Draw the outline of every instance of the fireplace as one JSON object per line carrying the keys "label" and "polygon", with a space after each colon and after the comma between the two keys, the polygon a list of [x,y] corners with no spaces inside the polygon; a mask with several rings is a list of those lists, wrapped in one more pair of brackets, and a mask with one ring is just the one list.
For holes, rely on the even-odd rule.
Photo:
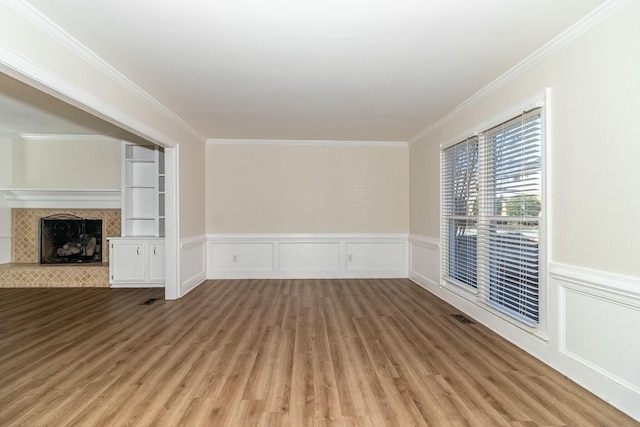
{"label": "fireplace", "polygon": [[40,264],[47,264],[102,263],[102,246],[103,242],[102,229],[102,219],[88,219],[69,214],[55,214],[40,219]]}

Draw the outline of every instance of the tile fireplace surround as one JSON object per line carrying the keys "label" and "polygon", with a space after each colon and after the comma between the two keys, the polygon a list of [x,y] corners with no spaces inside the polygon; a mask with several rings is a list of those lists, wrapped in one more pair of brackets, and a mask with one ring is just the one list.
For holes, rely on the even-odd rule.
{"label": "tile fireplace surround", "polygon": [[[103,237],[121,236],[121,209],[37,209],[15,208],[11,211],[12,223],[12,263],[0,265],[0,287],[109,287],[108,274],[108,267],[107,263],[90,264],[39,265],[39,222],[40,218],[55,214],[70,214],[85,218],[103,219]],[[108,260],[108,249],[105,238],[102,249],[103,253],[103,260]]]}

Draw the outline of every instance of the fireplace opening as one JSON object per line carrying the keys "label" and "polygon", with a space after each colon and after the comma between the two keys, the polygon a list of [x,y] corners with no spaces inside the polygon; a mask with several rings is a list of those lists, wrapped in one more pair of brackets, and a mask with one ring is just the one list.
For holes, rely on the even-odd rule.
{"label": "fireplace opening", "polygon": [[40,264],[47,264],[97,263],[102,262],[102,219],[86,219],[67,214],[57,214],[49,216],[40,219]]}

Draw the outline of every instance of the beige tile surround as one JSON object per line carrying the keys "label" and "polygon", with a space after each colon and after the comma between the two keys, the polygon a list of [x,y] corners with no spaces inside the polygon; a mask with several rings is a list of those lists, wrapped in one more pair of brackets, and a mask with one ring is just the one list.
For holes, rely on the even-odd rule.
{"label": "beige tile surround", "polygon": [[[70,214],[84,218],[103,219],[103,237],[121,236],[121,230],[120,209],[38,209],[14,208],[11,213],[12,219],[12,263],[0,265],[0,288],[7,287],[109,287],[107,263],[87,265],[42,265],[38,263],[39,243],[38,233],[40,218],[59,213]],[[103,245],[103,260],[108,261],[108,248],[105,241]]]}

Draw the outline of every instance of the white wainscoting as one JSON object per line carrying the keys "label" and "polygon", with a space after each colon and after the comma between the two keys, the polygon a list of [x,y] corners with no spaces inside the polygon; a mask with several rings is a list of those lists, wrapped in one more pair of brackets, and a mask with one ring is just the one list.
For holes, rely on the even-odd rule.
{"label": "white wainscoting", "polygon": [[554,367],[598,396],[640,421],[640,278],[630,277],[555,263],[551,263],[549,267],[552,322],[557,325],[556,347],[557,351],[553,363]]}
{"label": "white wainscoting", "polygon": [[440,255],[439,248],[439,240],[434,238],[426,237],[415,235],[410,235],[409,240],[410,254],[409,277],[423,286],[428,287],[431,292],[436,293],[439,285],[440,267],[439,259]]}
{"label": "white wainscoting", "polygon": [[206,245],[207,239],[205,235],[181,239],[180,246],[180,296],[183,296],[190,291],[206,280]]}
{"label": "white wainscoting", "polygon": [[562,373],[604,400],[640,421],[640,330],[640,278],[624,276],[555,263],[548,265],[547,340],[517,327],[493,313],[473,303],[472,298],[467,298],[449,287],[440,286],[440,256],[438,239],[411,234],[409,238],[410,250],[409,278],[418,284]]}
{"label": "white wainscoting", "polygon": [[324,234],[304,235],[290,234],[268,235],[210,235],[207,239],[207,279],[282,278],[407,278],[408,254],[407,235],[401,234]]}

